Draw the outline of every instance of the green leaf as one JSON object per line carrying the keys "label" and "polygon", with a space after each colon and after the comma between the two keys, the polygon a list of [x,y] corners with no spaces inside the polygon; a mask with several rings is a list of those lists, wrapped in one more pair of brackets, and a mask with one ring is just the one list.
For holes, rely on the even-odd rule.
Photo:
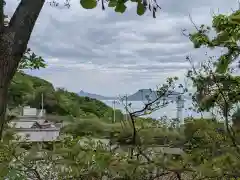
{"label": "green leaf", "polygon": [[221,57],[220,58],[218,64],[217,62],[217,67],[216,72],[221,73],[222,74],[226,72],[228,68],[230,63],[230,59],[226,57],[228,56],[224,55]]}
{"label": "green leaf", "polygon": [[137,7],[137,14],[140,16],[144,14],[145,13],[145,9],[144,5],[140,2],[138,2]]}
{"label": "green leaf", "polygon": [[234,23],[235,24],[240,24],[240,15],[236,15],[231,17],[230,18],[230,22]]}
{"label": "green leaf", "polygon": [[27,49],[27,50],[24,54],[19,63],[18,70],[19,71],[26,69],[32,69],[30,70],[36,69],[45,68],[47,65],[43,58],[40,56],[38,56],[29,49]]}
{"label": "green leaf", "polygon": [[124,13],[127,7],[126,6],[123,2],[118,2],[116,8],[115,7],[115,12],[117,12]]}
{"label": "green leaf", "polygon": [[115,0],[110,0],[109,5],[108,3],[108,7],[116,7],[117,5],[117,1]]}
{"label": "green leaf", "polygon": [[80,0],[80,3],[83,8],[88,9],[92,9],[96,7],[97,5],[97,1],[95,0]]}

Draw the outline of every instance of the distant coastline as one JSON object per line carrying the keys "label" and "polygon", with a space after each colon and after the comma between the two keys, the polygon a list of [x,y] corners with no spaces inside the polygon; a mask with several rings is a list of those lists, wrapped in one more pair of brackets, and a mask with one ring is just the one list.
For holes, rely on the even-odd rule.
{"label": "distant coastline", "polygon": [[[129,95],[127,98],[128,101],[146,101],[150,100],[151,101],[156,99],[157,97],[157,92],[150,89],[141,89],[139,90],[133,94]],[[81,90],[78,94],[78,95],[83,97],[87,97],[99,100],[117,100],[120,98],[118,97],[110,97],[104,96],[97,94],[90,93],[82,91]],[[172,99],[176,99],[180,94],[179,92],[171,92],[170,94],[169,92],[168,98]]]}
{"label": "distant coastline", "polygon": [[114,100],[118,98],[116,97],[108,97],[97,94],[96,94],[85,92],[81,90],[78,94],[77,92],[78,95],[83,97],[87,97],[99,100]]}

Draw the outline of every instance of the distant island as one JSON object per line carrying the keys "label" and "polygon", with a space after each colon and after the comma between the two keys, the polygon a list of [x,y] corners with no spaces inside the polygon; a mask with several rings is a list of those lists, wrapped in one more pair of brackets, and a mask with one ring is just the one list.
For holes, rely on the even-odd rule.
{"label": "distant island", "polygon": [[[139,90],[133,94],[129,95],[127,98],[128,101],[140,101],[153,100],[157,98],[157,92],[150,89],[141,89]],[[117,97],[108,97],[96,94],[88,93],[89,92],[80,91],[78,94],[79,96],[93,98],[99,100],[115,100],[119,98]],[[176,98],[176,97],[181,94],[178,92],[169,92],[169,98]]]}
{"label": "distant island", "polygon": [[99,100],[113,100],[118,98],[115,97],[108,97],[96,94],[85,92],[81,90],[78,94],[78,95],[83,97],[87,97]]}
{"label": "distant island", "polygon": [[[127,98],[128,101],[144,101],[148,100],[152,101],[158,98],[158,94],[157,91],[154,91],[150,89],[141,89],[139,90],[135,93],[131,95],[130,94]],[[175,98],[179,95],[181,94],[177,92],[170,92],[165,94],[169,94],[168,97],[169,98]]]}

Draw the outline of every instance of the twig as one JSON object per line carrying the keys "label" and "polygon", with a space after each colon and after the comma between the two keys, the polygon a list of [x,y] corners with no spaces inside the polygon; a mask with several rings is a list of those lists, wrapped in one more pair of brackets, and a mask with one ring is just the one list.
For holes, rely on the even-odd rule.
{"label": "twig", "polygon": [[195,29],[199,32],[199,28],[197,26],[194,22],[190,14],[189,13],[189,18]]}

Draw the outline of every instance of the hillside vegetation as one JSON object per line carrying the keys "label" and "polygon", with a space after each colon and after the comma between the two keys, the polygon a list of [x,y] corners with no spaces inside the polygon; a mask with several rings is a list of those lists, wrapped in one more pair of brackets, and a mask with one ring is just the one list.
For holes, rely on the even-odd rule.
{"label": "hillside vegetation", "polygon": [[[21,72],[17,72],[13,80],[9,89],[9,100],[8,105],[10,109],[17,107],[20,105],[29,105],[36,108],[41,108],[41,99],[42,93],[44,98],[44,107],[48,115],[52,115],[67,116],[79,118],[80,117],[91,118],[100,118],[106,121],[111,121],[113,109],[102,102],[98,100],[85,97],[79,97],[76,93],[70,92],[64,89],[54,89],[53,85],[49,82],[43,79],[25,74]],[[117,119],[121,119],[123,115],[120,111],[116,112]]]}

